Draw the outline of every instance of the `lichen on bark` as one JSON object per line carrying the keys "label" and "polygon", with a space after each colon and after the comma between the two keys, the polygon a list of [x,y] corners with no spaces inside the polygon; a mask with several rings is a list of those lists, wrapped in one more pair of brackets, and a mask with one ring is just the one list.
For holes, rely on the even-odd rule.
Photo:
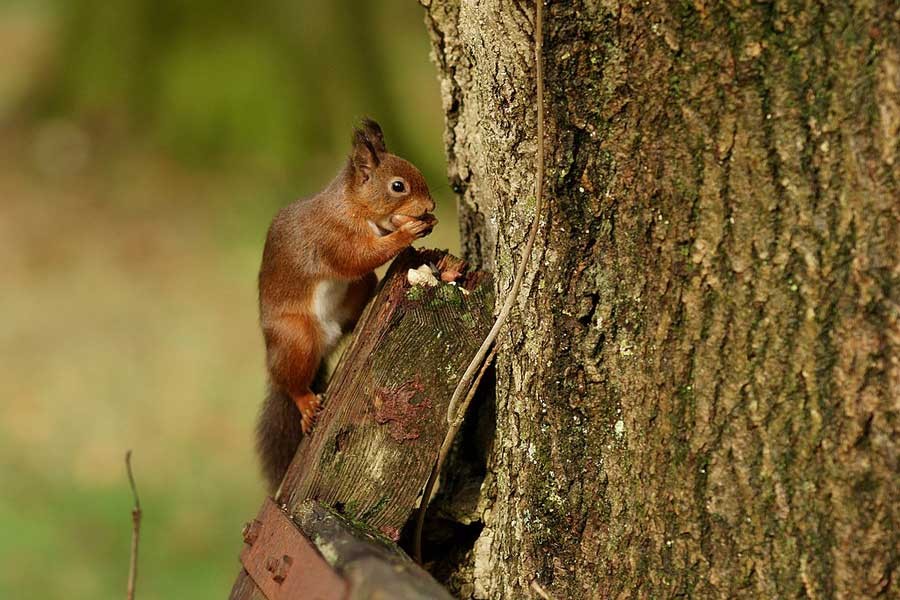
{"label": "lichen on bark", "polygon": [[[535,578],[556,597],[871,597],[896,595],[900,552],[900,201],[900,14],[895,3],[852,1],[741,3],[583,0],[545,4],[548,211],[518,305],[502,338],[496,376],[496,426],[478,502],[483,528],[454,580],[458,594],[480,598],[526,597]],[[497,299],[509,286],[533,213],[535,131],[532,2],[490,0],[423,1],[441,80],[450,181],[460,193],[463,246],[469,259],[494,270]]]}

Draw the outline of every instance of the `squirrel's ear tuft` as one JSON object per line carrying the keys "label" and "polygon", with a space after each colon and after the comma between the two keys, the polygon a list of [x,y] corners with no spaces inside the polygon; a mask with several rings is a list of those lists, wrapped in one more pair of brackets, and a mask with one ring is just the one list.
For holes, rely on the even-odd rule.
{"label": "squirrel's ear tuft", "polygon": [[378,166],[379,162],[378,154],[375,148],[363,130],[358,129],[354,131],[353,142],[353,147],[351,157],[351,163],[358,183],[363,183],[369,179],[373,170]]}
{"label": "squirrel's ear tuft", "polygon": [[383,132],[379,124],[375,121],[365,117],[362,121],[362,131],[373,147],[378,153],[386,152],[386,147]]}

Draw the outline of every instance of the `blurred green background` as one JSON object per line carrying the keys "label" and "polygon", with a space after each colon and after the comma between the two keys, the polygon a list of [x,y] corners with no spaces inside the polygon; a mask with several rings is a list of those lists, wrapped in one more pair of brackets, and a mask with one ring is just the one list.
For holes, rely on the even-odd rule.
{"label": "blurred green background", "polygon": [[421,11],[416,2],[156,0],[0,0],[0,351],[0,598],[123,598],[129,557],[131,499],[123,464],[124,451],[131,447],[144,512],[138,595],[142,599],[225,598],[237,570],[241,526],[257,509],[264,494],[253,454],[252,429],[264,386],[263,347],[257,324],[255,279],[266,227],[277,207],[320,189],[344,163],[352,124],[367,114],[384,126],[389,148],[418,164],[431,184],[441,222],[427,245],[458,248],[453,200],[444,173],[440,97]]}

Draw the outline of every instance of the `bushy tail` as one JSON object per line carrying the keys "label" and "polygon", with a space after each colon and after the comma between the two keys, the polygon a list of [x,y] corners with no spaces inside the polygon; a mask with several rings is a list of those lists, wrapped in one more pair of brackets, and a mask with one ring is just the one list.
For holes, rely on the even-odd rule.
{"label": "bushy tail", "polygon": [[[257,449],[260,459],[262,471],[268,485],[270,492],[274,493],[280,484],[293,458],[302,436],[302,422],[301,413],[292,399],[287,393],[270,385],[259,416],[257,427]],[[324,392],[326,380],[324,368],[320,368],[311,387],[314,393]]]}
{"label": "bushy tail", "polygon": [[270,386],[260,413],[257,426],[257,449],[260,459],[262,471],[270,492],[274,493],[281,481],[294,455],[302,435],[300,412],[289,395]]}

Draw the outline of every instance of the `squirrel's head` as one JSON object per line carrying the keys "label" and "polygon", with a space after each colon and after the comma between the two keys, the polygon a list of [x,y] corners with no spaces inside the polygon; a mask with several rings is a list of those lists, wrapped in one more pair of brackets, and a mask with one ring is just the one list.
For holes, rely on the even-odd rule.
{"label": "squirrel's head", "polygon": [[435,206],[424,178],[418,169],[406,160],[387,152],[381,127],[375,121],[364,119],[360,128],[354,130],[352,151],[349,162],[350,184],[352,188],[352,196],[368,221],[378,229],[382,235],[396,229],[390,218],[398,215],[418,218],[434,210]]}

